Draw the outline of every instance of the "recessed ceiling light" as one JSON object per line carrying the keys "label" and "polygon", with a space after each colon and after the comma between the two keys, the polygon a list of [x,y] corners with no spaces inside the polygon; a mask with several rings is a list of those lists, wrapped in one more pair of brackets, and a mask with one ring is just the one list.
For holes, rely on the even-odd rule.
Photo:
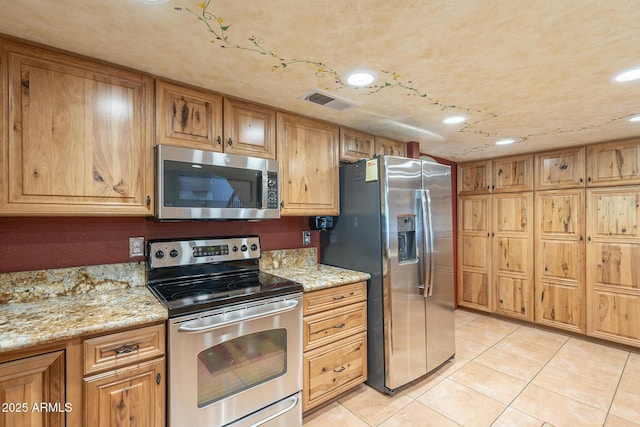
{"label": "recessed ceiling light", "polygon": [[374,82],[376,78],[375,74],[369,71],[358,70],[360,71],[354,71],[347,74],[345,79],[347,83],[352,86],[366,86]]}
{"label": "recessed ceiling light", "polygon": [[630,69],[622,72],[618,74],[614,77],[614,80],[618,82],[626,82],[640,79],[640,67],[635,67],[637,68]]}
{"label": "recessed ceiling light", "polygon": [[632,116],[629,120],[631,122],[640,122],[640,115],[634,115],[636,116]]}
{"label": "recessed ceiling light", "polygon": [[495,142],[496,145],[506,145],[511,144],[515,142],[515,140],[510,138],[506,138],[508,139],[502,139],[498,141]]}
{"label": "recessed ceiling light", "polygon": [[462,116],[450,116],[452,117],[448,117],[443,120],[443,123],[448,124],[456,124],[463,123],[466,119],[466,117]]}

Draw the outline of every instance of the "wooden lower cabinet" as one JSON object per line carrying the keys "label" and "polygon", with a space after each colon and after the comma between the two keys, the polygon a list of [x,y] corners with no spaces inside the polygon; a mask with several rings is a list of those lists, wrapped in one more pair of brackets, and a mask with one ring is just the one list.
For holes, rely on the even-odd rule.
{"label": "wooden lower cabinet", "polygon": [[333,399],[337,396],[367,380],[366,302],[366,281],[351,284],[305,293],[303,299],[304,314],[303,323],[304,336],[303,355],[303,411],[307,411]]}
{"label": "wooden lower cabinet", "polygon": [[640,346],[640,262],[640,185],[627,187],[615,187],[587,190],[587,254],[586,258],[587,272],[587,334],[592,336],[635,346]]}
{"label": "wooden lower cabinet", "polygon": [[165,336],[165,326],[161,324],[90,338],[83,341],[84,353],[84,372],[85,376],[83,380],[84,427],[116,427],[129,426],[160,427],[165,425],[166,364],[164,356]]}
{"label": "wooden lower cabinet", "polygon": [[585,271],[584,262],[585,248],[584,189],[545,191],[536,192],[536,228],[535,232],[536,252],[535,315],[535,322],[579,333],[585,333]]}
{"label": "wooden lower cabinet", "polygon": [[332,399],[366,380],[367,365],[366,344],[366,331],[350,337],[319,348],[315,350],[304,353],[303,364],[304,373],[303,394],[303,411],[306,411]]}
{"label": "wooden lower cabinet", "polygon": [[65,352],[62,350],[24,358],[0,364],[0,402],[3,406],[0,412],[0,426],[65,426],[65,411],[74,409],[65,405]]}
{"label": "wooden lower cabinet", "polygon": [[111,427],[122,426],[159,427],[164,425],[164,410],[165,358],[160,358],[147,362],[107,372],[90,377],[84,379],[85,399],[85,411],[84,426]]}
{"label": "wooden lower cabinet", "polygon": [[458,293],[458,305],[488,312],[493,312],[493,294],[491,284],[491,226],[490,222],[491,204],[490,195],[471,195],[467,196],[460,196],[458,200]]}
{"label": "wooden lower cabinet", "polygon": [[526,320],[533,321],[534,301],[534,285],[533,281],[534,271],[534,254],[533,235],[534,225],[533,196],[531,192],[501,194],[492,196],[492,216],[493,220],[492,243],[492,267],[494,302],[494,311],[497,313]]}

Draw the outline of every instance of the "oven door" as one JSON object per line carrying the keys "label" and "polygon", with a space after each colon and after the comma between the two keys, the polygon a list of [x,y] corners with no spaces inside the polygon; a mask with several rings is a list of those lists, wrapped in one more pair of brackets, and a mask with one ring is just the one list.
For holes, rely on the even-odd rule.
{"label": "oven door", "polygon": [[225,425],[267,407],[299,392],[302,388],[302,321],[301,294],[290,295],[248,302],[169,320],[169,426],[174,426]]}

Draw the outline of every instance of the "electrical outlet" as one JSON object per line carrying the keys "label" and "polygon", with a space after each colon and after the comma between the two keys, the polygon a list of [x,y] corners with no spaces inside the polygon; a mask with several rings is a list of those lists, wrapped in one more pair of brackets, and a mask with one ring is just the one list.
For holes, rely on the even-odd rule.
{"label": "electrical outlet", "polygon": [[305,230],[302,232],[303,236],[303,245],[310,245],[311,241],[311,237],[310,232],[311,231]]}
{"label": "electrical outlet", "polygon": [[129,237],[129,257],[137,257],[144,256],[144,237]]}

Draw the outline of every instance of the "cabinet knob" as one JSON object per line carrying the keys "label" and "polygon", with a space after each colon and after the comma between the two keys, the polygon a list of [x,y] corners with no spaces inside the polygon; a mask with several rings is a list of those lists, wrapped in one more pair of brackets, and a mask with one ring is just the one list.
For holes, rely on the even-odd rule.
{"label": "cabinet knob", "polygon": [[161,382],[161,374],[159,373],[158,372],[155,378],[156,383],[159,385]]}
{"label": "cabinet knob", "polygon": [[281,201],[280,206],[282,208],[284,208],[285,204],[284,205],[284,201]]}
{"label": "cabinet knob", "polygon": [[220,145],[222,144],[222,140],[221,136],[219,136],[216,138],[216,142],[219,144],[217,145]]}
{"label": "cabinet knob", "polygon": [[149,195],[147,195],[146,198],[146,206],[150,206],[151,202],[151,199]]}
{"label": "cabinet knob", "polygon": [[232,144],[232,139],[230,136],[227,142],[228,146],[231,146]]}

